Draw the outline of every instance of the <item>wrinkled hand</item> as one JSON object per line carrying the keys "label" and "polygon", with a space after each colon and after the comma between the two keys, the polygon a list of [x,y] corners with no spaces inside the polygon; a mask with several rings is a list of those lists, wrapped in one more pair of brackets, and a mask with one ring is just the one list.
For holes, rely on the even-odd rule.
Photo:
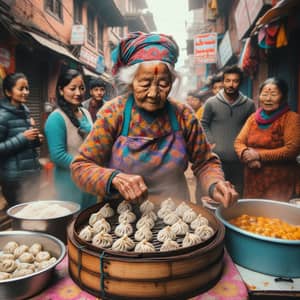
{"label": "wrinkled hand", "polygon": [[119,192],[124,198],[125,200],[137,203],[144,201],[147,197],[148,195],[148,189],[142,177],[138,175],[119,173],[113,178],[112,183],[113,185]]}
{"label": "wrinkled hand", "polygon": [[215,186],[212,197],[215,201],[222,203],[224,207],[228,207],[232,205],[238,200],[239,196],[238,192],[237,192],[232,184],[228,181],[218,181]]}
{"label": "wrinkled hand", "polygon": [[249,148],[244,151],[242,156],[242,160],[247,163],[254,160],[259,160],[260,158],[259,153],[255,150],[253,148]]}
{"label": "wrinkled hand", "polygon": [[261,168],[261,162],[258,160],[254,160],[249,162],[248,161],[247,166],[250,168]]}
{"label": "wrinkled hand", "polygon": [[23,134],[27,140],[32,141],[36,139],[36,137],[37,139],[40,133],[38,129],[36,128],[32,128],[30,129],[29,129],[23,132]]}

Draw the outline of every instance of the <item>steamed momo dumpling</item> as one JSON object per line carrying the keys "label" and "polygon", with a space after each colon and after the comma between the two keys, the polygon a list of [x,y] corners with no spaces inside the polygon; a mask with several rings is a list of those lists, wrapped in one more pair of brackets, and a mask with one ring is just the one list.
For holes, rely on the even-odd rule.
{"label": "steamed momo dumpling", "polygon": [[103,248],[108,248],[112,246],[113,240],[112,235],[103,231],[101,232],[100,232],[93,237],[92,242],[93,245],[96,246]]}
{"label": "steamed momo dumpling", "polygon": [[157,240],[161,242],[163,242],[167,240],[168,239],[175,240],[176,238],[176,234],[171,228],[171,226],[167,226],[165,227],[158,232],[157,236]]}
{"label": "steamed momo dumpling", "polygon": [[12,274],[12,278],[15,278],[25,276],[33,273],[34,271],[31,269],[16,269]]}
{"label": "steamed momo dumpling", "polygon": [[13,255],[14,253],[14,257],[17,258],[25,252],[27,252],[29,249],[30,248],[26,245],[21,245],[15,249]]}
{"label": "steamed momo dumpling", "polygon": [[168,225],[172,225],[177,222],[180,218],[175,212],[171,212],[167,214],[166,214],[164,218],[163,217],[163,222]]}
{"label": "steamed momo dumpling", "polygon": [[95,223],[94,224],[92,228],[92,231],[95,233],[104,232],[109,233],[111,231],[111,227],[109,223],[109,222],[106,221],[105,218],[103,218],[99,220]]}
{"label": "steamed momo dumpling", "polygon": [[34,262],[34,258],[35,259],[32,253],[26,252],[25,252],[19,256],[18,260],[22,263],[30,263]]}
{"label": "steamed momo dumpling", "polygon": [[0,254],[0,260],[9,259],[15,260],[14,259],[14,255],[10,253],[4,253]]}
{"label": "steamed momo dumpling", "polygon": [[190,223],[197,218],[197,213],[191,208],[187,210],[183,213],[183,214],[182,218],[184,222],[189,223]]}
{"label": "steamed momo dumpling", "polygon": [[181,202],[181,204],[177,207],[175,211],[176,213],[179,217],[182,217],[185,211],[191,208],[190,207],[190,206],[185,203],[186,202]]}
{"label": "steamed momo dumpling", "polygon": [[183,221],[180,219],[178,221],[171,226],[171,228],[175,233],[177,235],[185,235],[188,231],[189,233],[189,228],[188,224],[187,224]]}
{"label": "steamed momo dumpling", "polygon": [[99,220],[105,217],[100,213],[100,211],[97,212],[92,214],[91,214],[89,218],[89,225],[92,226]]}
{"label": "steamed momo dumpling", "polygon": [[140,252],[145,253],[154,252],[156,251],[154,246],[145,239],[143,240],[136,245],[134,251],[136,252]]}
{"label": "steamed momo dumpling", "polygon": [[7,272],[0,272],[0,281],[5,280],[11,278],[11,274]]}
{"label": "steamed momo dumpling", "polygon": [[34,264],[30,263],[23,262],[21,263],[17,263],[17,269],[30,269],[34,271],[35,269],[35,268]]}
{"label": "steamed momo dumpling", "polygon": [[16,260],[6,259],[2,261],[0,261],[0,272],[4,272],[11,273],[17,268],[17,265],[15,261]]}
{"label": "steamed momo dumpling", "polygon": [[163,208],[171,208],[169,209],[173,211],[174,209],[175,211],[176,206],[175,202],[171,199],[173,198],[168,198],[162,202],[160,207]]}
{"label": "steamed momo dumpling", "polygon": [[117,212],[120,214],[128,210],[131,211],[132,211],[132,206],[128,201],[124,200],[118,205],[117,210]]}
{"label": "steamed momo dumpling", "polygon": [[182,242],[182,246],[185,247],[187,247],[195,245],[201,243],[202,240],[201,239],[198,235],[191,233],[187,232]]}
{"label": "steamed momo dumpling", "polygon": [[142,214],[145,213],[149,212],[154,210],[155,206],[154,205],[151,201],[147,200],[143,202],[140,206],[140,211]]}
{"label": "steamed momo dumpling", "polygon": [[148,217],[153,219],[153,221],[156,221],[157,220],[157,216],[154,211],[148,211],[150,212],[146,212],[142,214],[142,217]]}
{"label": "steamed momo dumpling", "polygon": [[111,208],[109,203],[106,203],[99,211],[100,215],[101,213],[104,218],[108,218],[114,216],[114,210]]}
{"label": "steamed momo dumpling", "polygon": [[46,268],[54,264],[57,260],[55,257],[52,257],[48,260],[43,261],[34,263],[36,264],[36,268],[37,270],[41,270]]}
{"label": "steamed momo dumpling", "polygon": [[201,226],[200,226],[196,228],[194,233],[198,235],[200,237],[202,241],[204,241],[208,239],[212,236],[214,235],[214,229],[207,225],[203,225]]}
{"label": "steamed momo dumpling", "polygon": [[208,219],[207,219],[200,214],[191,222],[191,224],[190,225],[193,230],[194,230],[198,227],[204,225],[208,225],[209,221],[208,223]]}
{"label": "steamed momo dumpling", "polygon": [[180,248],[180,246],[176,241],[169,239],[168,239],[164,241],[160,249],[160,251],[170,251],[175,250],[179,248]]}
{"label": "steamed momo dumpling", "polygon": [[6,253],[14,254],[15,249],[20,245],[16,242],[14,241],[10,241],[6,244],[5,244],[2,250],[5,254]]}
{"label": "steamed momo dumpling", "polygon": [[47,251],[42,251],[38,253],[35,258],[36,262],[40,262],[49,260],[51,257],[50,253]]}
{"label": "steamed momo dumpling", "polygon": [[125,221],[123,221],[123,222],[116,226],[115,230],[115,234],[119,237],[121,237],[125,235],[127,235],[127,236],[132,234],[133,232],[133,228],[131,224]]}
{"label": "steamed momo dumpling", "polygon": [[39,252],[42,251],[43,248],[41,244],[37,243],[35,243],[31,245],[28,251],[34,255],[35,255]]}
{"label": "steamed momo dumpling", "polygon": [[145,216],[143,217],[141,217],[136,224],[136,228],[139,229],[144,226],[146,226],[150,228],[151,230],[154,227],[155,223],[155,222],[152,218]]}
{"label": "steamed momo dumpling", "polygon": [[129,223],[131,223],[135,222],[136,218],[136,215],[132,212],[128,210],[120,214],[118,219],[119,223],[123,223],[121,222],[125,221]]}
{"label": "steamed momo dumpling", "polygon": [[135,240],[140,241],[144,240],[144,239],[148,241],[150,241],[152,239],[153,235],[149,227],[145,226],[142,226],[141,228],[136,231],[134,236]]}
{"label": "steamed momo dumpling", "polygon": [[112,246],[112,250],[117,251],[127,251],[132,250],[135,246],[135,244],[133,240],[131,239],[125,234],[124,236],[118,239],[114,242]]}
{"label": "steamed momo dumpling", "polygon": [[86,241],[91,241],[93,236],[93,230],[91,226],[89,225],[87,225],[80,231],[79,236],[80,238]]}
{"label": "steamed momo dumpling", "polygon": [[159,209],[157,213],[157,214],[160,219],[164,219],[165,216],[170,213],[174,211],[169,207],[163,207]]}

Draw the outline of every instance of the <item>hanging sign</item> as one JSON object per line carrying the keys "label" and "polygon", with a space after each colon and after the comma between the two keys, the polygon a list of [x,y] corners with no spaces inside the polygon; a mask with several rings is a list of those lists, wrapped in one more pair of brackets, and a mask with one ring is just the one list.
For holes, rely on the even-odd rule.
{"label": "hanging sign", "polygon": [[198,62],[199,63],[205,64],[216,63],[217,61],[217,33],[202,33],[204,34],[199,34],[195,36],[194,41],[194,55]]}
{"label": "hanging sign", "polygon": [[85,41],[85,26],[83,25],[73,25],[72,28],[70,44],[73,45],[83,45]]}
{"label": "hanging sign", "polygon": [[85,47],[81,47],[80,52],[79,59],[84,63],[85,63],[95,69],[97,65],[98,56],[86,48]]}

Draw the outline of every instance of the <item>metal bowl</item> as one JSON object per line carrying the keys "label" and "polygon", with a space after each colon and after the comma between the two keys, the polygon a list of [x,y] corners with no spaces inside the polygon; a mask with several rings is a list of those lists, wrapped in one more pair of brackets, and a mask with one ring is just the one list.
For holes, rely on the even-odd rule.
{"label": "metal bowl", "polygon": [[2,231],[0,234],[0,249],[2,249],[5,244],[10,241],[15,241],[20,244],[24,244],[29,246],[36,242],[42,244],[44,249],[50,252],[51,255],[57,258],[57,261],[52,265],[42,270],[26,276],[6,280],[0,282],[0,299],[11,300],[15,300],[26,299],[38,293],[48,285],[53,275],[55,266],[62,261],[66,253],[66,247],[60,240],[48,234],[26,231]]}
{"label": "metal bowl", "polygon": [[267,237],[249,232],[239,228],[227,222],[231,219],[245,214],[257,216],[263,216],[273,218],[278,218],[291,224],[296,225],[300,225],[300,208],[287,203],[261,199],[243,199],[230,208],[218,207],[216,211],[216,215],[226,227],[225,241],[227,249],[231,256],[234,262],[249,269],[259,272],[275,276],[284,277],[300,277],[300,240],[289,240]]}
{"label": "metal bowl", "polygon": [[67,235],[66,231],[69,223],[72,219],[75,214],[80,210],[80,205],[76,203],[67,201],[51,200],[42,200],[43,203],[56,204],[66,208],[71,211],[69,214],[54,218],[40,219],[31,218],[33,219],[26,218],[22,218],[15,215],[18,212],[26,206],[33,203],[37,203],[37,201],[32,202],[28,202],[16,205],[8,209],[7,212],[8,216],[12,219],[12,228],[15,230],[25,230],[42,232],[50,234],[60,239],[65,243],[67,242]]}

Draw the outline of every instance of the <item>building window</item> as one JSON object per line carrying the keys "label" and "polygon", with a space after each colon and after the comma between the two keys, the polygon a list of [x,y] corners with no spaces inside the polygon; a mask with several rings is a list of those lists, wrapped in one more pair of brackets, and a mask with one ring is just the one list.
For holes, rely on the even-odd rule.
{"label": "building window", "polygon": [[45,3],[45,10],[60,20],[64,19],[63,18],[63,13],[61,0],[46,0]]}
{"label": "building window", "polygon": [[82,24],[82,10],[83,6],[82,5],[82,1],[80,0],[74,0],[73,3],[74,7],[73,18],[73,23],[76,24]]}
{"label": "building window", "polygon": [[88,9],[88,42],[93,45],[95,45],[95,23],[94,25],[95,16],[94,12],[90,9]]}
{"label": "building window", "polygon": [[100,20],[99,18],[98,20],[98,51],[101,50],[103,51],[103,37],[104,25]]}

